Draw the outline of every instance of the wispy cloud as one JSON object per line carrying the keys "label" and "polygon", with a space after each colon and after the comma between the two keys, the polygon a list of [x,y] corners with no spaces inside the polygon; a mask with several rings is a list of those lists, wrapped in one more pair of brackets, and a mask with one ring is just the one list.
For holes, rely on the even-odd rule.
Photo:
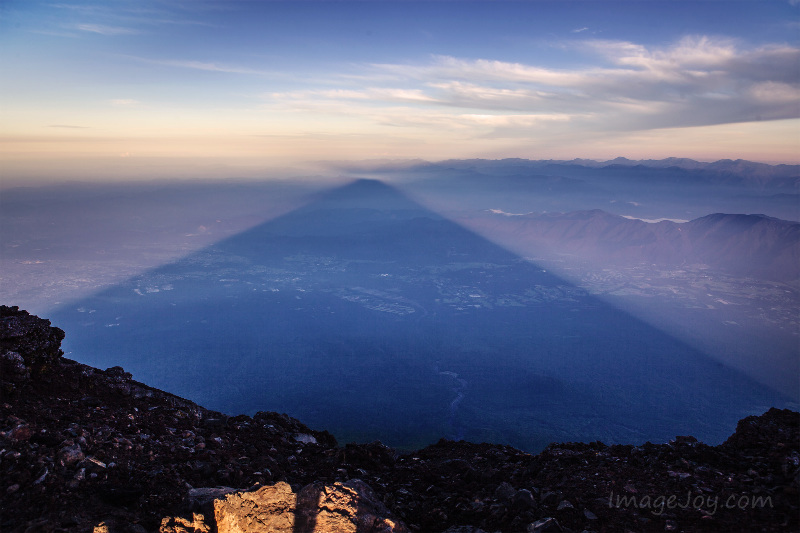
{"label": "wispy cloud", "polygon": [[190,25],[213,26],[212,23],[197,20],[186,16],[186,12],[175,12],[174,8],[180,10],[181,6],[177,4],[170,5],[172,10],[150,7],[143,7],[133,4],[129,7],[118,5],[96,5],[53,3],[50,7],[66,10],[77,14],[83,18],[92,18],[96,20],[111,21],[121,23],[151,25],[171,24],[178,25]]}
{"label": "wispy cloud", "polygon": [[490,59],[466,59],[449,56],[432,56],[428,62],[419,64],[370,64],[359,75],[339,78],[347,88],[325,88],[265,94],[267,108],[355,118],[386,126],[420,128],[442,128],[479,137],[527,137],[546,129],[572,129],[584,131],[629,131],[783,119],[800,117],[800,49],[786,45],[772,45],[746,49],[731,40],[689,36],[665,47],[650,47],[626,41],[588,40],[570,43],[570,47],[600,57],[600,62],[592,68],[557,69]]}
{"label": "wispy cloud", "polygon": [[149,64],[180,68],[213,72],[256,75],[277,75],[275,72],[239,66],[192,60],[153,59],[134,56],[125,56],[131,59]]}
{"label": "wispy cloud", "polygon": [[[274,113],[288,112],[305,114],[317,120],[323,117],[333,117],[337,123],[345,121],[351,124],[359,124],[358,129],[373,126],[410,129],[418,132],[433,131],[458,139],[483,138],[513,138],[549,130],[557,125],[561,127],[582,116],[563,113],[538,113],[474,111],[469,112],[433,98],[422,100],[403,102],[394,98],[391,102],[372,100],[365,97],[369,94],[379,94],[379,91],[368,91],[358,94],[347,94],[347,98],[342,98],[340,91],[331,91],[326,95],[322,92],[313,92],[267,95],[268,101],[264,106],[264,110]],[[307,126],[310,121],[303,121]]]}
{"label": "wispy cloud", "polygon": [[30,32],[35,34],[62,37],[76,38],[80,36],[78,33],[62,31],[38,30],[29,30]]}
{"label": "wispy cloud", "polygon": [[50,125],[47,127],[54,128],[75,129],[90,129],[89,127],[85,126],[72,125],[58,124],[52,124],[54,125]]}
{"label": "wispy cloud", "polygon": [[[450,113],[432,112],[414,113],[407,110],[402,113],[383,113],[379,118],[382,124],[394,126],[408,126],[421,127],[436,126],[437,128],[468,133],[480,132],[481,136],[498,138],[502,136],[499,132],[503,131],[507,132],[523,130],[530,133],[532,129],[551,127],[557,123],[566,123],[573,119],[570,115],[562,114],[522,114],[504,115],[469,113]],[[509,137],[514,137],[518,134],[510,134]]]}
{"label": "wispy cloud", "polygon": [[[279,76],[291,90],[262,92],[260,109],[271,113],[271,123],[286,126],[288,135],[302,126],[305,136],[316,131],[365,132],[395,132],[423,138],[432,134],[463,140],[498,139],[518,140],[568,138],[577,131],[586,136],[662,129],[800,118],[800,48],[783,43],[750,47],[731,39],[689,36],[665,46],[651,46],[628,41],[577,38],[557,45],[590,57],[580,67],[555,68],[528,62],[435,55],[417,63],[348,64],[347,74],[263,70],[259,64],[237,64],[196,59],[179,59],[118,56],[150,65],[203,72],[252,76],[248,83],[256,84]],[[103,103],[119,108],[145,107],[138,100],[117,97]],[[117,26],[82,25],[79,29],[109,35],[128,28]],[[249,86],[248,95],[259,94]],[[67,129],[71,125],[50,125]]]}
{"label": "wispy cloud", "polygon": [[571,33],[581,33],[588,30],[590,28],[586,27],[581,27],[583,28],[579,28],[571,30]]}
{"label": "wispy cloud", "polygon": [[268,97],[279,100],[299,101],[313,99],[371,101],[378,101],[386,103],[438,102],[433,96],[428,95],[421,89],[407,89],[374,87],[366,89],[328,89],[295,91],[283,93],[269,93]]}
{"label": "wispy cloud", "polygon": [[40,27],[31,32],[62,37],[77,37],[88,33],[110,37],[150,35],[165,31],[163,26],[199,26],[214,27],[213,22],[199,20],[195,17],[196,11],[191,7],[173,2],[158,3],[148,2],[110,2],[105,5],[101,3],[89,4],[53,3],[47,5],[56,16],[42,18],[39,22]]}
{"label": "wispy cloud", "polygon": [[399,80],[405,79],[463,81],[475,83],[490,81],[498,81],[528,83],[540,83],[548,85],[567,86],[581,83],[585,78],[584,72],[550,69],[517,63],[511,63],[502,61],[485,59],[469,60],[448,56],[432,56],[430,64],[422,65],[388,64],[375,64],[371,66],[377,71],[392,75]]}
{"label": "wispy cloud", "polygon": [[96,12],[99,8],[98,6],[94,6],[82,4],[53,3],[47,5],[50,7],[61,9],[66,9],[74,11],[87,12]]}
{"label": "wispy cloud", "polygon": [[139,30],[125,27],[88,23],[81,23],[79,24],[75,24],[72,28],[82,31],[108,36],[129,35],[133,35],[141,33]]}

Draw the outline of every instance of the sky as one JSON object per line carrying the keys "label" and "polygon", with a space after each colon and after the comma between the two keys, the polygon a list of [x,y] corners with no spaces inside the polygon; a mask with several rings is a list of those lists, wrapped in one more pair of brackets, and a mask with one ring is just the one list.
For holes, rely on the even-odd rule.
{"label": "sky", "polygon": [[33,179],[254,175],[273,169],[337,160],[485,158],[591,159],[687,157],[706,161],[741,158],[771,163],[800,163],[800,0],[615,1],[523,0],[513,2],[411,1],[337,2],[204,0],[0,0],[0,179],[12,183]]}

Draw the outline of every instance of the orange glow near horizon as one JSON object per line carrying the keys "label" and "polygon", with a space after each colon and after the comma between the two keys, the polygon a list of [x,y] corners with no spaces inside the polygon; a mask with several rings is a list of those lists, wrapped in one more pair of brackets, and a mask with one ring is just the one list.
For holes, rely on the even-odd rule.
{"label": "orange glow near horizon", "polygon": [[436,139],[432,138],[348,135],[288,135],[254,136],[174,135],[150,138],[102,137],[71,132],[43,137],[29,136],[18,138],[6,135],[0,151],[4,169],[2,179],[5,185],[41,178],[51,180],[62,178],[111,179],[126,179],[162,177],[182,177],[215,178],[262,175],[264,171],[278,167],[307,171],[321,168],[320,161],[351,161],[375,159],[423,159],[431,161],[474,157],[490,159],[517,157],[532,159],[567,159],[580,158],[607,160],[622,156],[631,159],[660,159],[668,157],[685,157],[703,161],[726,159],[743,159],[773,164],[800,164],[797,147],[800,143],[800,120],[790,120],[654,130],[631,133],[586,135],[578,146],[573,143],[558,144],[559,138],[520,146],[518,140],[498,139]]}

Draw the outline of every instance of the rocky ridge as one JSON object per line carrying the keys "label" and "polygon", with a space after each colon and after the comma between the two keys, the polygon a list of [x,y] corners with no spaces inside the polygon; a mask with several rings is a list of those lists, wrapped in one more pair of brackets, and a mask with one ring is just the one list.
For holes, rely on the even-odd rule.
{"label": "rocky ridge", "polygon": [[612,445],[589,443],[553,444],[536,456],[505,446],[443,440],[422,450],[402,455],[380,443],[339,445],[330,433],[314,431],[284,414],[272,413],[229,417],[136,381],[120,367],[100,370],[63,358],[59,346],[64,334],[49,322],[12,307],[0,307],[0,531],[11,532],[90,531],[102,533],[269,531],[392,532],[417,531],[454,533],[560,531],[794,531],[800,530],[800,413],[776,409],[743,419],[727,442],[713,448],[685,435],[666,444]]}

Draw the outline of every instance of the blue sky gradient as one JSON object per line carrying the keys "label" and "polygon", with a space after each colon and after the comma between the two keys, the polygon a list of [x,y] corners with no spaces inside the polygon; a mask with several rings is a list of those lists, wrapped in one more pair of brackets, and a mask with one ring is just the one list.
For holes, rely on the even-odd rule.
{"label": "blue sky gradient", "polygon": [[265,167],[333,159],[486,157],[589,158],[686,156],[698,159],[743,158],[769,162],[797,162],[800,139],[800,4],[795,0],[645,1],[390,2],[160,1],[47,2],[35,0],[7,0],[0,5],[0,135],[6,178],[91,175],[101,168],[112,174],[197,172],[197,164],[216,165],[213,172],[254,171]]}

